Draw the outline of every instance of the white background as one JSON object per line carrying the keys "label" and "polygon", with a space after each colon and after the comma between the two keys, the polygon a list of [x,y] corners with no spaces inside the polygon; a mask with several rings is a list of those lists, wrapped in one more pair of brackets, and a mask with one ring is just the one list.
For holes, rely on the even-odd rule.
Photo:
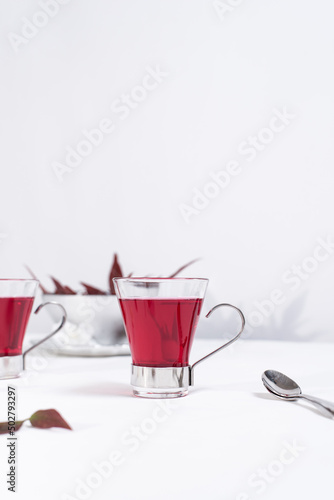
{"label": "white background", "polygon": [[[333,340],[334,252],[300,279],[294,291],[281,277],[313,255],[319,240],[333,236],[333,63],[333,4],[328,0],[312,1],[264,0],[226,1],[227,10],[208,0],[68,1],[29,38],[19,39],[27,22],[23,18],[42,22],[40,2],[33,0],[2,1],[0,6],[1,100],[1,160],[0,277],[28,277],[22,264],[27,263],[47,285],[51,273],[76,289],[80,280],[105,288],[113,253],[118,252],[124,271],[142,275],[167,275],[192,258],[202,258],[184,274],[211,278],[207,308],[220,301],[229,301],[243,307],[249,319],[260,326],[251,330],[252,337]],[[54,172],[54,162],[65,163],[66,151],[85,139],[82,131],[95,129],[103,118],[112,119],[115,129],[72,171],[64,174],[61,183]],[[182,204],[192,205],[194,189],[205,190],[211,173],[221,171],[233,159],[239,163],[240,171],[201,211],[186,222],[179,209]],[[113,102],[140,85],[150,66],[168,74],[124,120],[110,108]],[[240,144],[267,127],[276,110],[285,110],[295,118],[249,161],[249,155],[239,153]],[[269,312],[251,316],[275,289],[280,289],[285,303],[267,308]]]}

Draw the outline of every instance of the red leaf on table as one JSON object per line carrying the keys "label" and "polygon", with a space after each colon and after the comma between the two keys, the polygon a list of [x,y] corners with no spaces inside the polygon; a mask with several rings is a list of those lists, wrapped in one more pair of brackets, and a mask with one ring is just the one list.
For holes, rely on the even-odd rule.
{"label": "red leaf on table", "polygon": [[0,425],[0,434],[4,434],[8,432],[8,422],[1,422]]}
{"label": "red leaf on table", "polygon": [[25,267],[28,271],[32,277],[34,279],[38,281],[41,289],[44,294],[50,294],[49,290],[48,292],[47,290],[38,279],[31,269],[26,265],[25,266]]}
{"label": "red leaf on table", "polygon": [[54,409],[50,409],[46,410],[40,410],[34,413],[29,419],[32,426],[37,428],[46,429],[54,427],[63,428],[70,430],[73,430],[69,425],[58,412]]}
{"label": "red leaf on table", "polygon": [[109,277],[109,284],[110,292],[112,295],[116,295],[115,290],[113,282],[113,278],[119,277],[123,277],[123,275],[122,270],[118,261],[118,258],[116,252],[114,255],[114,260],[111,269]]}
{"label": "red leaf on table", "polygon": [[[1,422],[0,425],[0,434],[4,434],[9,433],[8,426],[9,428],[9,426],[8,422]],[[19,421],[15,422],[15,432],[17,432],[21,427],[25,421],[24,419],[23,421]]]}
{"label": "red leaf on table", "polygon": [[199,260],[198,258],[193,260],[181,267],[175,272],[171,275],[170,274],[169,278],[173,278],[174,277],[181,272],[186,268]]}
{"label": "red leaf on table", "polygon": [[50,277],[55,285],[55,289],[56,287],[54,294],[76,295],[76,292],[71,289],[70,287],[62,285],[59,280],[55,279],[54,277],[50,276]]}
{"label": "red leaf on table", "polygon": [[106,292],[103,291],[86,283],[82,282],[80,283],[84,286],[86,290],[86,294],[91,295],[106,295]]}

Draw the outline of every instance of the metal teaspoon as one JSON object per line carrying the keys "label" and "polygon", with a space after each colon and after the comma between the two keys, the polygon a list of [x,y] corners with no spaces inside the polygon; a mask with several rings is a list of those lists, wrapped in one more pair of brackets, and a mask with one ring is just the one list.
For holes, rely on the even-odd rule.
{"label": "metal teaspoon", "polygon": [[334,417],[334,404],[330,402],[302,394],[301,388],[299,387],[297,383],[285,375],[275,370],[266,370],[262,375],[262,382],[268,391],[277,397],[285,400],[294,401],[299,398],[305,399],[313,404],[318,408],[321,408],[326,415],[332,418]]}

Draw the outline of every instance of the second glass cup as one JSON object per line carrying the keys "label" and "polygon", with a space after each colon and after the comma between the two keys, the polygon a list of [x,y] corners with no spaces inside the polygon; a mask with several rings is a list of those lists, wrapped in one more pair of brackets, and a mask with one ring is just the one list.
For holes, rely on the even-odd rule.
{"label": "second glass cup", "polygon": [[55,302],[47,302],[40,305],[35,311],[36,314],[44,307],[48,305],[55,305],[62,310],[62,319],[60,325],[53,331],[44,338],[23,352],[22,347],[27,326],[31,313],[39,282],[37,280],[25,279],[0,279],[0,379],[7,379],[18,377],[25,368],[25,356],[44,341],[50,338],[58,332],[66,322],[66,312],[62,305]]}
{"label": "second glass cup", "polygon": [[132,375],[131,382],[133,387],[134,395],[153,398],[160,398],[181,397],[187,395],[189,386],[193,384],[193,371],[195,366],[209,356],[226,347],[238,339],[244,329],[245,321],[243,314],[237,307],[229,304],[219,304],[209,311],[207,317],[216,309],[223,306],[235,309],[241,318],[241,329],[232,339],[191,366],[189,364],[189,356],[209,279],[185,278],[114,278],[115,289],[120,305],[132,355]]}

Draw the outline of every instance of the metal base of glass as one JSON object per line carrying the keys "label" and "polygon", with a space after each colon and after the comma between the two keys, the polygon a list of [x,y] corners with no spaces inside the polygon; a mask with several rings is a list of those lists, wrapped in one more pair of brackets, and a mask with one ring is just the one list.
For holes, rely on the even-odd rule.
{"label": "metal base of glass", "polygon": [[188,390],[190,383],[190,366],[182,367],[147,367],[132,365],[132,370],[131,383],[133,387],[134,396],[159,399],[162,398],[176,398],[185,396],[188,394]]}
{"label": "metal base of glass", "polygon": [[14,356],[6,356],[0,357],[0,379],[8,379],[15,378],[19,377],[23,369],[23,355],[16,355]]}

